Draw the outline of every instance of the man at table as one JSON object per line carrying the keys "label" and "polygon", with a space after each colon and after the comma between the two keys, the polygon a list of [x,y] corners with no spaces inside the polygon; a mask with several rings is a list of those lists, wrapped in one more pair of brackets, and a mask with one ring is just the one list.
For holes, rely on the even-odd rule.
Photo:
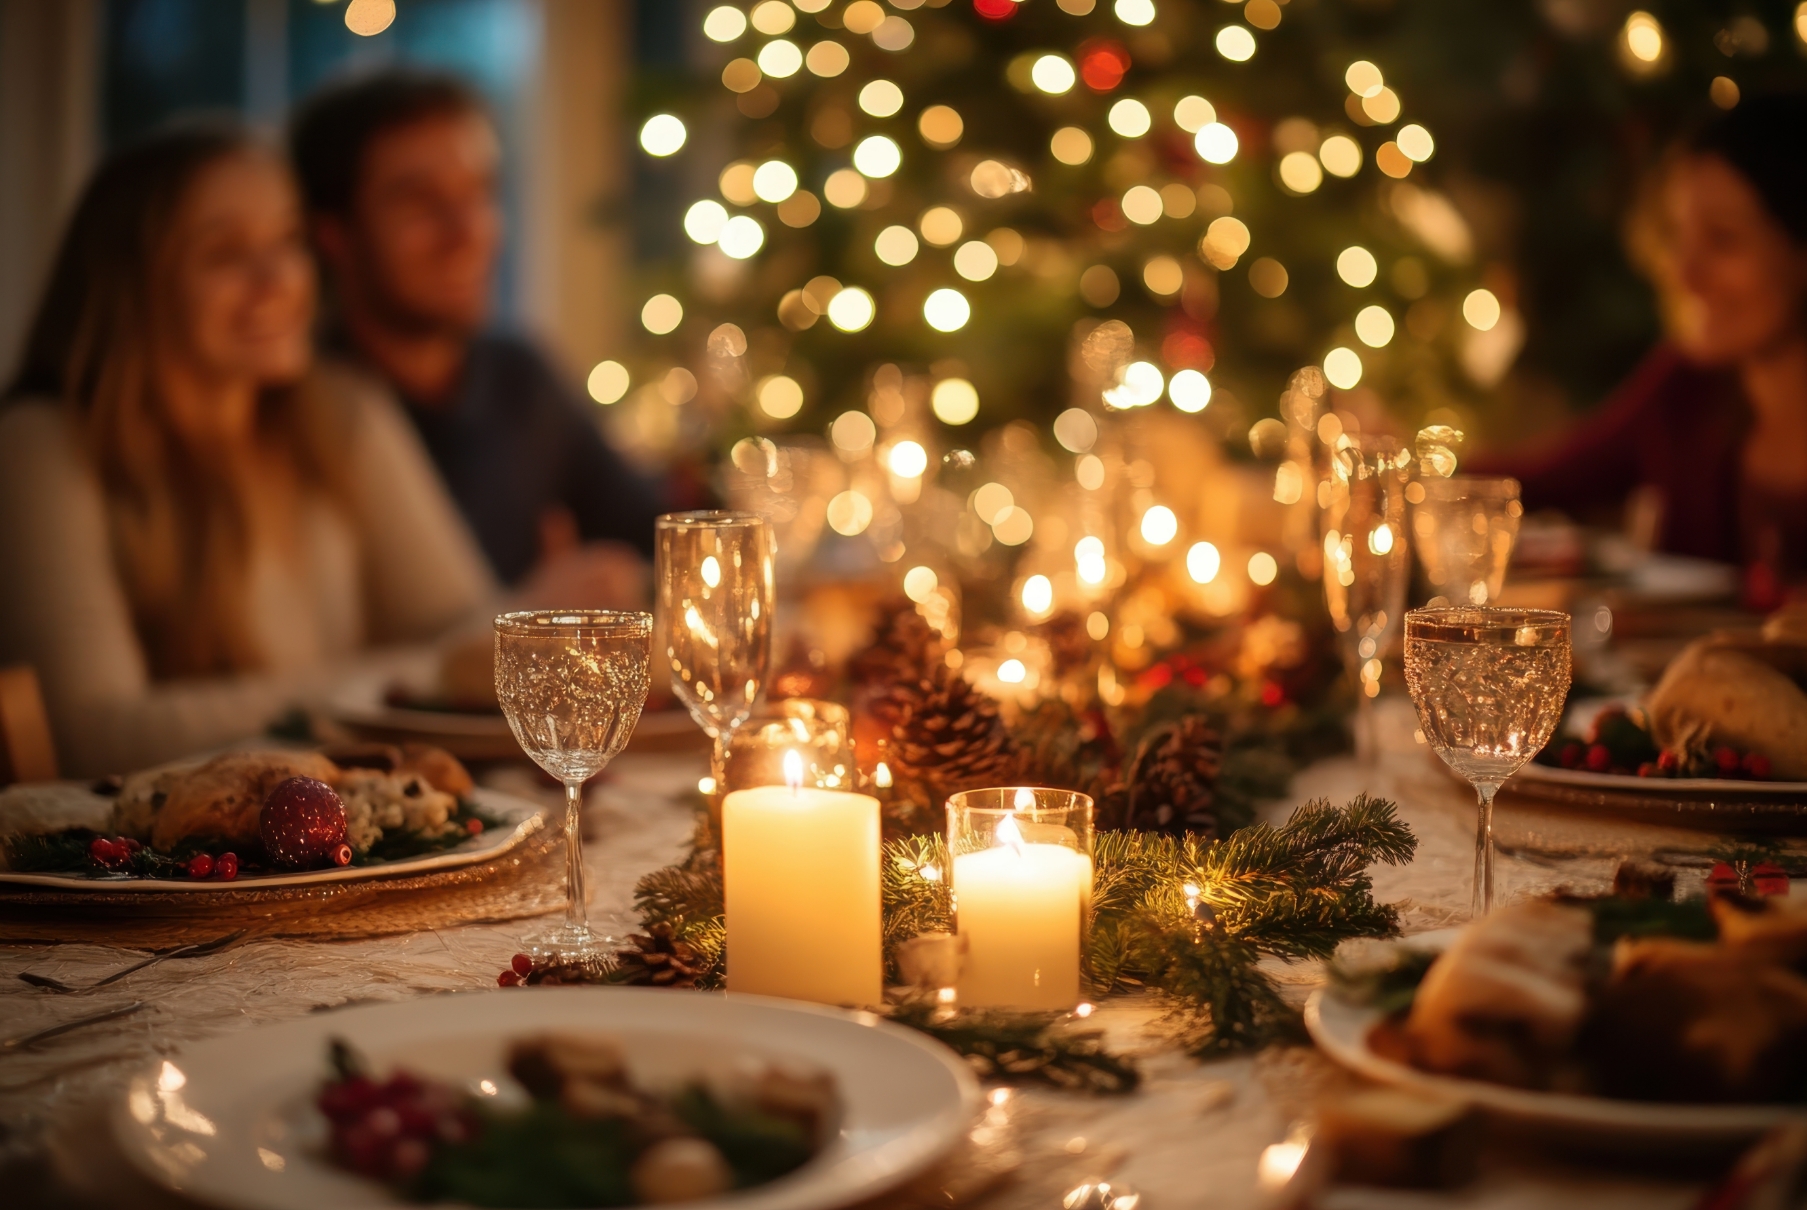
{"label": "man at table", "polygon": [[308,209],[310,234],[333,290],[328,346],[388,383],[399,396],[464,516],[503,584],[551,580],[562,585],[572,604],[631,605],[644,589],[643,556],[650,554],[660,496],[605,441],[589,406],[573,392],[538,347],[490,326],[490,299],[503,225],[497,195],[500,149],[494,126],[474,90],[448,76],[389,70],[330,87],[304,102],[291,124],[291,148]]}

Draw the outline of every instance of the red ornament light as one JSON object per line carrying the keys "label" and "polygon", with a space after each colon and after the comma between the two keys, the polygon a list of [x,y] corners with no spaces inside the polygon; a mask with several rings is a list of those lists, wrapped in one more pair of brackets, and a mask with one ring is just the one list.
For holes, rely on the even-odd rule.
{"label": "red ornament light", "polygon": [[1193,369],[1207,374],[1215,363],[1214,349],[1209,341],[1201,334],[1188,330],[1177,330],[1169,333],[1164,339],[1161,348],[1162,359],[1168,365],[1176,369]]}
{"label": "red ornament light", "polygon": [[973,0],[974,11],[982,18],[993,21],[1004,21],[1014,16],[1018,6],[1018,0]]}
{"label": "red ornament light", "polygon": [[1086,85],[1095,92],[1106,93],[1116,88],[1122,81],[1132,63],[1128,50],[1119,42],[1109,39],[1091,39],[1081,44],[1077,52],[1080,76]]}
{"label": "red ornament light", "polygon": [[1092,208],[1092,217],[1096,225],[1101,229],[1108,232],[1115,232],[1125,230],[1128,224],[1117,198],[1107,197],[1098,201]]}

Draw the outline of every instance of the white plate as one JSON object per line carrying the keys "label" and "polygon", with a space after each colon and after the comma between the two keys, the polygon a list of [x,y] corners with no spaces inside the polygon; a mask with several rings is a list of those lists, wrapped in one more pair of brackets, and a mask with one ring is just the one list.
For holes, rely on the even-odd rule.
{"label": "white plate", "polygon": [[636,1078],[655,1084],[718,1071],[742,1057],[795,1058],[827,1068],[835,1080],[843,1111],[840,1134],[806,1166],[778,1181],[717,1199],[687,1203],[684,1210],[828,1210],[862,1200],[922,1172],[958,1141],[979,1105],[979,1084],[960,1057],[922,1035],[866,1014],[764,998],[635,988],[537,988],[442,996],[353,1008],[227,1035],[187,1048],[134,1079],[110,1115],[119,1144],[140,1171],[173,1191],[217,1205],[252,1210],[394,1207],[401,1203],[382,1186],[334,1168],[319,1156],[326,1129],[312,1102],[326,1071],[327,1040],[342,1037],[365,1055],[380,1073],[395,1063],[475,1090],[482,1079],[512,1089],[503,1057],[510,1040],[542,1030],[606,1032],[622,1039]]}
{"label": "white plate", "polygon": [[1667,1138],[1697,1142],[1731,1140],[1754,1135],[1804,1111],[1797,1105],[1693,1105],[1631,1101],[1521,1089],[1480,1081],[1429,1073],[1379,1055],[1369,1046],[1368,1035],[1384,1014],[1377,1008],[1353,1004],[1335,995],[1333,989],[1323,987],[1312,994],[1305,1007],[1305,1024],[1315,1043],[1334,1060],[1371,1080],[1469,1103],[1489,1111],[1545,1127],[1597,1135]]}
{"label": "white plate", "polygon": [[449,849],[373,865],[338,867],[293,873],[246,876],[232,881],[136,878],[122,875],[114,877],[81,877],[64,874],[25,873],[0,870],[0,884],[33,886],[75,891],[108,892],[204,893],[378,879],[448,869],[483,862],[515,847],[544,825],[544,807],[520,798],[479,787],[472,792],[471,799],[487,813],[503,821]]}
{"label": "white plate", "polygon": [[1741,797],[1800,797],[1807,794],[1807,782],[1793,782],[1699,778],[1650,778],[1619,774],[1605,774],[1538,764],[1534,762],[1525,765],[1514,775],[1515,779],[1588,789],[1625,791],[1647,796],[1672,792],[1729,794]]}

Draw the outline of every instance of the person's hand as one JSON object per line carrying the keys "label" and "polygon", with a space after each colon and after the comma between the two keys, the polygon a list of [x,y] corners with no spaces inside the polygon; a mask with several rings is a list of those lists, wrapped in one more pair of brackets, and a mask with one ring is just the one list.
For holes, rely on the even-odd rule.
{"label": "person's hand", "polygon": [[645,609],[649,588],[649,571],[643,559],[632,548],[616,542],[597,542],[571,549],[543,560],[529,575],[515,595],[515,607],[527,609]]}

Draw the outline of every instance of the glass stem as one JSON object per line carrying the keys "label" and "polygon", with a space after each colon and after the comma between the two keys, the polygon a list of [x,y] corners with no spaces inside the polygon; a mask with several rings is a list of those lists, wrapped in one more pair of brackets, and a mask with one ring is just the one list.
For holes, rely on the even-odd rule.
{"label": "glass stem", "polygon": [[730,733],[723,729],[718,728],[710,732],[712,742],[711,757],[711,775],[715,788],[715,795],[718,800],[727,793],[726,781],[727,755]]}
{"label": "glass stem", "polygon": [[1357,709],[1354,724],[1355,753],[1359,764],[1365,768],[1373,768],[1378,762],[1378,739],[1375,700],[1366,693],[1366,685],[1357,678]]}
{"label": "glass stem", "polygon": [[581,817],[583,781],[565,781],[567,801],[566,825],[567,869],[567,923],[574,930],[587,928],[587,903],[581,841]]}
{"label": "glass stem", "polygon": [[1494,898],[1494,843],[1492,827],[1494,799],[1499,783],[1475,783],[1479,804],[1477,825],[1474,879],[1470,913],[1477,919],[1491,912]]}

